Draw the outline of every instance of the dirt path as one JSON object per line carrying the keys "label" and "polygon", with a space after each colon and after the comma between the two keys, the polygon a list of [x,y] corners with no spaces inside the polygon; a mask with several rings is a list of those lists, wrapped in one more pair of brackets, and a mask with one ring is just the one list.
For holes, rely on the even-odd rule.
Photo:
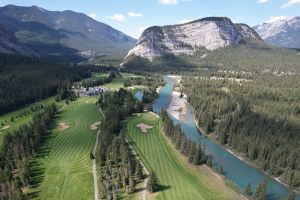
{"label": "dirt path", "polygon": [[[98,200],[98,193],[99,195],[98,188],[98,184],[97,179],[98,181],[97,174],[96,160],[94,158],[92,168],[94,183],[94,192],[95,200]],[[98,130],[96,137],[96,142],[93,150],[93,154],[95,155],[97,146],[98,145],[100,130]],[[101,109],[99,107],[99,112],[100,112],[103,117],[104,115]]]}
{"label": "dirt path", "polygon": [[127,139],[125,139],[129,146],[133,154],[134,155],[135,155],[137,159],[140,163],[147,176],[147,177],[144,181],[142,195],[142,200],[146,200],[147,198],[146,199],[147,193],[147,185],[148,181],[149,177],[148,179],[150,173],[149,172],[145,166],[142,162],[140,158],[139,157],[136,152],[130,144]]}
{"label": "dirt path", "polygon": [[[98,190],[97,177],[96,162],[94,158],[93,163],[92,169],[93,173],[94,183],[95,200],[98,200],[98,193],[99,195]],[[94,147],[93,154],[95,155],[97,144],[98,146],[98,139],[99,141],[98,137],[99,139],[100,129],[97,133],[96,138],[96,142]]]}

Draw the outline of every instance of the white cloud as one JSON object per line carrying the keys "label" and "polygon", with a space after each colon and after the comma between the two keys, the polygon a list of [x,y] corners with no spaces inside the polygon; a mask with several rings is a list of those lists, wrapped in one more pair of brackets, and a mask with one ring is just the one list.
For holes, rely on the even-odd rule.
{"label": "white cloud", "polygon": [[179,3],[180,2],[189,2],[193,0],[158,0],[158,3],[166,5],[175,5]]}
{"label": "white cloud", "polygon": [[287,0],[287,2],[280,7],[283,8],[287,8],[292,6],[296,4],[299,4],[300,2],[300,0]]}
{"label": "white cloud", "polygon": [[141,17],[144,15],[141,13],[129,12],[128,15],[130,17]]}
{"label": "white cloud", "polygon": [[181,24],[187,23],[193,21],[190,19],[182,19],[184,20],[179,20],[178,23]]}
{"label": "white cloud", "polygon": [[94,13],[90,13],[90,14],[87,15],[95,20],[96,20],[97,16],[95,13]]}
{"label": "white cloud", "polygon": [[173,5],[178,4],[178,0],[159,0],[158,2],[162,4],[169,5]]}
{"label": "white cloud", "polygon": [[264,4],[262,3],[268,3],[270,1],[268,0],[257,0],[257,4],[258,3]]}
{"label": "white cloud", "polygon": [[122,14],[114,14],[114,15],[109,17],[110,19],[122,22],[125,21],[125,16]]}
{"label": "white cloud", "polygon": [[266,23],[272,23],[276,22],[290,19],[292,17],[289,17],[282,15],[280,16],[272,16],[268,21],[267,19]]}

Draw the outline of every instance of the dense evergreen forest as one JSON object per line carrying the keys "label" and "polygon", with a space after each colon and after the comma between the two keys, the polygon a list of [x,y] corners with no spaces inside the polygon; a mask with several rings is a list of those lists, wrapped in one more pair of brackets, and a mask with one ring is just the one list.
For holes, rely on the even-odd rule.
{"label": "dense evergreen forest", "polygon": [[143,109],[142,103],[135,100],[133,94],[121,88],[120,90],[112,93],[106,93],[101,96],[98,102],[100,108],[104,113],[105,118],[100,127],[99,142],[94,156],[96,160],[99,169],[100,191],[99,191],[101,199],[118,199],[122,193],[134,193],[136,183],[142,180],[144,175],[140,164],[132,153],[125,139],[124,131],[122,128],[122,120],[136,112],[141,112]]}
{"label": "dense evergreen forest", "polygon": [[79,81],[79,80],[92,76],[89,70],[81,66],[74,66],[51,63],[35,58],[31,58],[14,55],[3,55],[0,55],[0,114],[3,114],[19,108],[25,105],[50,96],[56,94],[59,88],[64,87],[69,82]]}
{"label": "dense evergreen forest", "polygon": [[191,103],[195,110],[195,114],[199,125],[207,134],[209,134],[220,143],[236,150],[252,161],[261,169],[271,175],[279,178],[293,188],[300,188],[300,103],[300,77],[295,75],[285,75],[279,76],[267,74],[257,74],[253,76],[248,75],[240,78],[227,78],[231,76],[225,73],[212,74],[208,73],[199,73],[187,76],[183,80],[183,88],[188,97],[188,101]]}
{"label": "dense evergreen forest", "polygon": [[6,134],[0,152],[0,200],[17,200],[30,199],[24,192],[28,187],[30,183],[29,177],[31,176],[31,173],[36,173],[30,171],[29,163],[29,159],[35,156],[41,145],[45,137],[50,134],[49,130],[55,117],[57,110],[55,104],[50,105],[52,106],[47,107],[41,112],[37,114],[33,117],[33,121],[29,124],[21,127],[18,130],[11,134]]}

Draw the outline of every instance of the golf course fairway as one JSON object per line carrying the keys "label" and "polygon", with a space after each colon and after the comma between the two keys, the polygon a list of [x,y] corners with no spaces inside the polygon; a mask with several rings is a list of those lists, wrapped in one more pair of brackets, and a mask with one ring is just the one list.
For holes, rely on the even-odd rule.
{"label": "golf course fairway", "polygon": [[[217,200],[224,199],[238,200],[246,198],[226,185],[226,184],[222,177],[214,172],[206,166],[195,166],[187,162],[185,157],[184,157],[178,152],[175,149],[170,142],[164,135],[160,127],[160,120],[150,113],[143,113],[129,119],[127,125],[127,139],[136,151],[147,168],[155,173],[156,173],[161,189],[157,194],[151,195],[147,195],[152,199],[175,200],[175,199],[196,200],[209,200],[213,199]],[[151,128],[147,129],[147,132],[143,132],[136,126],[142,123],[149,127],[154,126]]]}
{"label": "golf course fairway", "polygon": [[95,124],[99,125],[102,117],[95,104],[98,98],[92,97],[80,97],[80,98],[66,106],[59,115],[53,128],[53,132],[46,141],[38,155],[31,163],[31,170],[34,172],[30,180],[32,186],[29,193],[32,199],[49,200],[94,200],[94,186],[92,170],[92,161],[90,158],[90,153],[94,147],[96,139],[96,133],[98,128]]}

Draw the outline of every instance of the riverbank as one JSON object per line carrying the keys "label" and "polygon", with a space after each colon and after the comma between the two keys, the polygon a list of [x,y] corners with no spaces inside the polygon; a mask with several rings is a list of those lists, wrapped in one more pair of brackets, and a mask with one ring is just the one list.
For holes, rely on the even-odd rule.
{"label": "riverbank", "polygon": [[[207,137],[215,143],[217,144],[232,155],[243,162],[261,172],[275,181],[287,188],[289,188],[289,186],[282,181],[279,177],[274,177],[270,175],[264,171],[259,168],[256,163],[250,160],[239,152],[232,148],[231,147],[220,144],[216,137],[212,134],[208,134],[202,129],[204,128],[199,127],[198,123],[196,119],[194,119],[196,127],[203,135]],[[185,94],[185,99],[178,98],[179,94],[178,92],[173,92],[172,95],[172,102],[169,106],[167,110],[169,114],[170,115],[178,120],[179,120],[183,121],[179,114],[181,114],[178,109],[179,106],[187,108],[187,106],[190,106],[188,102],[186,101],[187,97]],[[171,77],[176,79],[177,83],[180,83],[181,79],[182,78],[177,76],[173,76]],[[292,190],[294,191],[299,194],[299,190]]]}
{"label": "riverbank", "polygon": [[181,96],[180,97],[181,93],[174,91],[172,93],[172,100],[167,110],[168,113],[173,117],[178,120],[185,121],[186,121],[187,113],[187,107],[188,103],[187,100],[186,95]]}

